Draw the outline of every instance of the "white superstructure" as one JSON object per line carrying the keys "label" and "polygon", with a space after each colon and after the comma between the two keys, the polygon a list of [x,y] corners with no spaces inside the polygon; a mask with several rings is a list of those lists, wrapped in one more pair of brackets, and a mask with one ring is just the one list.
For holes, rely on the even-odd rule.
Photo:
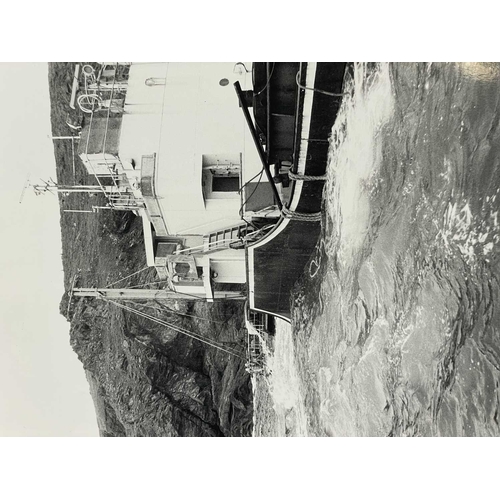
{"label": "white superstructure", "polygon": [[[134,210],[143,217],[145,245],[148,264],[155,266],[161,278],[169,280],[174,290],[199,296],[201,291],[210,300],[213,296],[212,283],[245,283],[246,277],[244,249],[233,248],[248,231],[247,222],[254,217],[264,218],[273,212],[273,198],[265,175],[258,179],[262,166],[233,87],[234,81],[239,81],[242,89],[251,89],[251,65],[239,63],[106,63],[94,74],[87,68],[89,84],[86,88],[87,95],[79,98],[79,104],[86,106],[89,118],[82,132],[79,153],[89,173],[95,175],[107,194],[109,203],[113,208]],[[252,195],[259,188],[259,206],[246,205],[250,186]]]}

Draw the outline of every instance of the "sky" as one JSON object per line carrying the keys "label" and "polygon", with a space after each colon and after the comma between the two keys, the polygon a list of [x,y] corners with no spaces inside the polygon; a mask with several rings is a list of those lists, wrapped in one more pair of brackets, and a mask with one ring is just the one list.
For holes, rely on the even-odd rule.
{"label": "sky", "polygon": [[0,213],[2,232],[0,251],[0,414],[0,436],[98,436],[95,412],[83,368],[69,344],[69,324],[59,312],[59,303],[64,292],[61,253],[60,215],[57,198],[49,193],[38,197],[28,187],[19,203],[28,174],[34,184],[41,179],[56,178],[56,170],[50,126],[50,113],[48,83],[48,65],[44,63],[0,63],[0,92],[3,97],[2,116],[0,123],[0,164],[2,209]]}

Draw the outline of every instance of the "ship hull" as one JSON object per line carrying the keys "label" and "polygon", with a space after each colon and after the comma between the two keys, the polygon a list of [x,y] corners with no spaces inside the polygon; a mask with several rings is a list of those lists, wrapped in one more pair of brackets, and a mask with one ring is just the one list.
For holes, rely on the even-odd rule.
{"label": "ship hull", "polygon": [[[289,321],[291,312],[291,294],[293,287],[302,274],[315,248],[321,229],[320,213],[329,146],[329,138],[342,98],[330,94],[341,94],[346,63],[301,63],[295,83],[296,93],[293,140],[288,137],[288,144],[293,144],[292,159],[292,172],[300,176],[291,182],[291,195],[286,207],[275,227],[261,240],[247,248],[247,267],[249,291],[249,304],[251,309],[275,315]],[[270,160],[277,161],[287,147],[286,130],[280,130],[275,119],[273,129],[271,125],[267,135]],[[280,82],[284,89],[285,99],[289,108],[289,84]],[[275,100],[279,98],[279,89],[274,88]],[[277,137],[277,147],[273,149],[273,136]],[[267,121],[270,125],[273,121],[272,116]],[[289,119],[285,126],[289,129]]]}

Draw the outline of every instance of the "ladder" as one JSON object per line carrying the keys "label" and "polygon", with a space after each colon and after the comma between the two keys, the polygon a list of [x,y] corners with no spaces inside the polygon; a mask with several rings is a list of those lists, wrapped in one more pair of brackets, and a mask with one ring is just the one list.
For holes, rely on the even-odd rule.
{"label": "ladder", "polygon": [[247,224],[244,222],[240,223],[240,224],[228,227],[205,235],[203,239],[204,245],[204,253],[207,253],[223,249],[228,248],[230,244],[238,241],[244,234],[247,228]]}

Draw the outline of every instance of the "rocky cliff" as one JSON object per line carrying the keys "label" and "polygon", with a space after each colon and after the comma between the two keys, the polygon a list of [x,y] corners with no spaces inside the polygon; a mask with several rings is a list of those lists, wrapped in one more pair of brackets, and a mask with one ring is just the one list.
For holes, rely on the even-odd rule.
{"label": "rocky cliff", "polygon": [[[71,322],[70,343],[83,365],[95,406],[101,436],[249,436],[252,430],[252,394],[250,378],[244,369],[244,360],[228,354],[152,321],[121,309],[107,302],[92,298],[68,298],[73,281],[79,287],[107,286],[119,280],[119,286],[135,286],[156,281],[155,273],[147,270],[142,239],[142,222],[131,213],[105,210],[94,213],[65,212],[65,210],[91,210],[92,206],[104,204],[99,195],[73,193],[67,196],[59,196],[61,211],[62,252],[66,292],[61,301],[60,311]],[[169,323],[208,338],[216,339],[235,349],[244,350],[245,335],[242,304],[233,302],[210,304],[199,301],[165,301],[164,303],[144,302],[133,306]],[[49,64],[49,83],[51,99],[52,135],[68,135],[69,129],[66,124],[74,67],[72,63]],[[58,184],[87,184],[92,182],[77,157],[74,169],[71,141],[54,141]]]}

